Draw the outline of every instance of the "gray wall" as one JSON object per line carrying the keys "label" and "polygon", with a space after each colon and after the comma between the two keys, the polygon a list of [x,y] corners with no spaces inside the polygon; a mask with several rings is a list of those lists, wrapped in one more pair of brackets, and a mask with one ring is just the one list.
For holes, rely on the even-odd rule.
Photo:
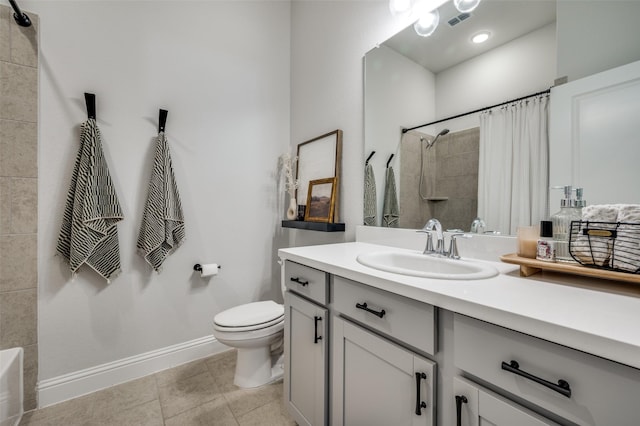
{"label": "gray wall", "polygon": [[14,22],[11,9],[0,5],[0,350],[18,346],[25,349],[24,391],[25,395],[24,410],[35,408],[36,402],[35,389],[38,369],[37,308],[37,190],[38,167],[37,162],[38,74],[38,23],[37,16],[30,14],[33,25],[27,28],[20,27]]}

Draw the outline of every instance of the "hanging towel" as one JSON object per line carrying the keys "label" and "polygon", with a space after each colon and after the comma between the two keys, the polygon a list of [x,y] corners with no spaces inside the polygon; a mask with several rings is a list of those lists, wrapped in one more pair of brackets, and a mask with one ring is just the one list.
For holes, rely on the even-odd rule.
{"label": "hanging towel", "polygon": [[365,167],[364,178],[364,225],[371,226],[376,226],[376,212],[377,208],[376,191],[376,185],[374,173],[372,166],[367,163]]}
{"label": "hanging towel", "polygon": [[399,217],[399,211],[396,188],[394,172],[392,167],[387,167],[386,174],[385,190],[383,204],[383,215],[382,226],[384,227],[397,228],[399,225],[398,221]]}
{"label": "hanging towel", "polygon": [[95,119],[91,118],[81,125],[80,146],[74,167],[69,191],[67,197],[57,248],[57,252],[67,261],[73,274],[85,263],[109,282],[120,272],[120,261],[117,228],[116,224],[123,219],[122,213],[103,152],[100,132]]}
{"label": "hanging towel", "polygon": [[167,257],[181,245],[185,237],[185,232],[182,208],[173,170],[167,139],[164,132],[160,132],[157,138],[155,154],[145,207],[137,243],[138,253],[152,266],[155,271],[160,272],[163,263]]}

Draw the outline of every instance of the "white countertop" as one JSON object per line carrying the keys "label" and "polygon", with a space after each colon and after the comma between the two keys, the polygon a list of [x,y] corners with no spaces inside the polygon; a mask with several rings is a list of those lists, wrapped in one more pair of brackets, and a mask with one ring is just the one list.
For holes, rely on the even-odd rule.
{"label": "white countertop", "polygon": [[385,250],[416,251],[360,242],[345,243],[280,249],[278,253],[281,259],[299,263],[433,305],[593,354],[640,369],[640,286],[555,273],[545,272],[526,278],[519,277],[518,266],[495,262],[489,262],[499,270],[501,274],[493,278],[472,281],[442,280],[405,276],[376,270],[362,265],[355,260],[360,253]]}

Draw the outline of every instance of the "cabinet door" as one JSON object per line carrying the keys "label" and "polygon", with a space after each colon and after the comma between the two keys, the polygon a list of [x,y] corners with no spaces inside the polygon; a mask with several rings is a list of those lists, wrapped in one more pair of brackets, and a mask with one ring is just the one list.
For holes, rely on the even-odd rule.
{"label": "cabinet door", "polygon": [[456,401],[456,417],[458,426],[556,426],[557,424],[485,389],[467,380],[456,377],[454,381],[454,397]]}
{"label": "cabinet door", "polygon": [[434,425],[435,383],[435,364],[364,329],[338,317],[333,317],[332,338],[333,347],[332,352],[332,426],[351,425],[417,425],[430,426]]}
{"label": "cabinet door", "polygon": [[328,405],[327,393],[328,331],[328,319],[327,310],[287,291],[285,295],[285,363],[284,386],[285,400],[289,412],[299,425],[309,425],[322,426],[326,424]]}

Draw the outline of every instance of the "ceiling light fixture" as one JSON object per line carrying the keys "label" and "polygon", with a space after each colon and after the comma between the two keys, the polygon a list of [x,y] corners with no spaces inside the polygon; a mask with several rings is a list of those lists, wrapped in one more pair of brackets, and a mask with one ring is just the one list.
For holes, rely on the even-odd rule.
{"label": "ceiling light fixture", "polygon": [[392,14],[394,16],[401,14],[410,10],[411,8],[411,0],[390,0],[389,3],[389,7]]}
{"label": "ceiling light fixture", "polygon": [[433,10],[433,11],[423,14],[414,25],[414,29],[418,35],[423,37],[427,37],[433,34],[437,27],[439,23],[439,13],[437,9]]}
{"label": "ceiling light fixture", "polygon": [[479,4],[481,0],[453,0],[454,5],[459,12],[464,13],[468,13],[474,10]]}
{"label": "ceiling light fixture", "polygon": [[488,40],[489,39],[491,34],[487,31],[483,31],[479,33],[478,33],[473,36],[472,35],[471,41],[476,44],[479,44],[484,42]]}

